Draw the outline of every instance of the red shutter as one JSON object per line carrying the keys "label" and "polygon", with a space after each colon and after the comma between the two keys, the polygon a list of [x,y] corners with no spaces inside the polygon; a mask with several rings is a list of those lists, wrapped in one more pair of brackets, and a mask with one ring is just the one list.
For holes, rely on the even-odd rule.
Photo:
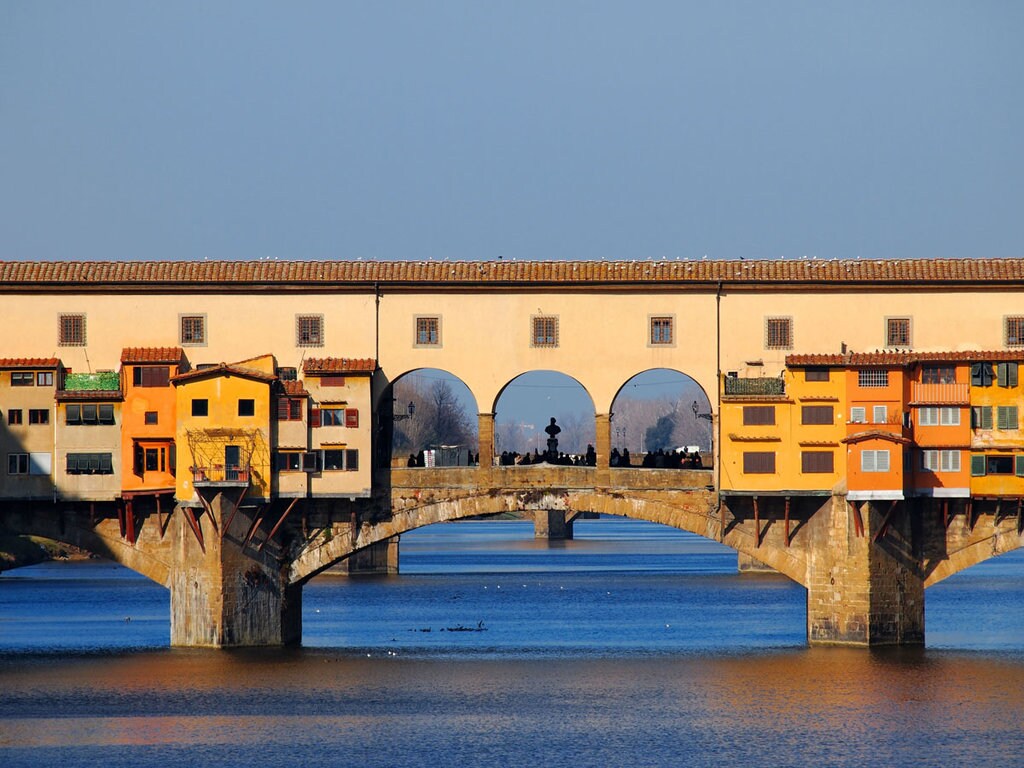
{"label": "red shutter", "polygon": [[279,398],[277,402],[277,420],[289,420],[289,409],[290,401],[286,398]]}
{"label": "red shutter", "polygon": [[321,427],[321,413],[319,408],[315,407],[310,407],[310,427]]}
{"label": "red shutter", "polygon": [[359,416],[358,409],[353,408],[345,409],[345,426],[349,428],[357,428],[359,425]]}

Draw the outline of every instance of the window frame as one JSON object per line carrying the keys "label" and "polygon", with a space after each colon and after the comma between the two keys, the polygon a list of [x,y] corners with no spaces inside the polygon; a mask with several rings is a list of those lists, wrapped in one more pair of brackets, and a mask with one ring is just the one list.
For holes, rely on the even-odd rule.
{"label": "window frame", "polygon": [[28,423],[31,425],[48,425],[50,422],[50,409],[28,409]]}
{"label": "window frame", "polygon": [[[835,453],[831,450],[811,450],[809,451],[801,451],[801,474],[835,474]],[[824,467],[824,461],[820,467],[814,466],[814,462],[826,456],[829,458],[827,470]]]}
{"label": "window frame", "polygon": [[1004,346],[1008,348],[1017,348],[1024,347],[1024,315],[1007,315],[1003,317],[1003,336]]}
{"label": "window frame", "polygon": [[792,316],[764,316],[764,348],[768,350],[788,350],[794,348],[794,324]]}
{"label": "window frame", "polygon": [[[872,406],[872,424],[888,424],[888,406],[883,404],[876,404]],[[879,414],[881,414],[881,418],[879,418]]]}
{"label": "window frame", "polygon": [[742,422],[744,426],[776,426],[776,420],[775,405],[744,405],[742,408]]}
{"label": "window frame", "polygon": [[442,315],[415,315],[413,319],[413,347],[436,349],[442,347]]}
{"label": "window frame", "polygon": [[296,347],[305,348],[317,348],[325,346],[325,326],[323,314],[295,314],[295,337]]}
{"label": "window frame", "polygon": [[26,452],[12,452],[7,454],[8,460],[7,476],[18,476],[30,474],[30,467],[29,454]]}
{"label": "window frame", "polygon": [[[181,346],[186,347],[203,347],[207,346],[209,342],[208,335],[208,321],[206,313],[179,313],[178,318],[178,336]],[[201,328],[201,339],[186,339],[186,323],[190,323],[198,321]],[[195,336],[190,331],[189,336]]]}
{"label": "window frame", "polygon": [[[548,314],[531,315],[530,322],[530,348],[559,348],[559,316]],[[539,334],[538,330],[543,325],[550,324],[551,330],[549,334],[547,328],[543,328]]]}
{"label": "window frame", "polygon": [[833,405],[801,405],[801,425],[813,425],[817,426],[826,425],[833,425],[835,422],[835,409]]}
{"label": "window frame", "polygon": [[191,401],[190,413],[192,418],[205,418],[209,416],[209,398],[192,398]]}
{"label": "window frame", "polygon": [[748,475],[757,474],[771,475],[776,474],[776,452],[772,451],[743,451],[742,468],[743,473]]}
{"label": "window frame", "polygon": [[[866,449],[861,451],[860,456],[860,471],[863,473],[887,473],[891,471],[891,458],[889,449]],[[879,466],[879,459],[884,456],[884,468]]]}
{"label": "window frame", "polygon": [[805,382],[826,382],[830,381],[830,369],[827,367],[809,367],[804,369],[804,378]]}
{"label": "window frame", "polygon": [[23,425],[23,410],[19,408],[9,408],[7,411],[7,421],[8,425]]}
{"label": "window frame", "polygon": [[87,322],[85,313],[60,313],[58,317],[58,346],[87,346]]}
{"label": "window frame", "polygon": [[926,384],[956,384],[956,367],[945,365],[924,365],[921,370],[921,383]]}
{"label": "window frame", "polygon": [[[676,322],[676,316],[673,314],[652,314],[648,316],[648,347],[670,348],[676,346],[676,334],[675,330]],[[665,329],[667,329],[667,339],[663,337]]]}
{"label": "window frame", "polygon": [[857,370],[858,378],[858,387],[868,389],[879,389],[889,387],[889,370],[885,368],[862,368]]}
{"label": "window frame", "polygon": [[907,348],[912,347],[912,318],[908,316],[893,316],[885,318],[885,346],[888,348]]}
{"label": "window frame", "polygon": [[[237,413],[238,417],[255,417],[255,398],[239,398],[237,402]],[[247,412],[243,412],[243,406]]]}
{"label": "window frame", "polygon": [[11,376],[10,387],[22,387],[35,386],[35,373],[31,371],[11,371]]}
{"label": "window frame", "polygon": [[132,386],[143,388],[161,388],[170,386],[170,366],[164,365],[134,365],[132,375]]}

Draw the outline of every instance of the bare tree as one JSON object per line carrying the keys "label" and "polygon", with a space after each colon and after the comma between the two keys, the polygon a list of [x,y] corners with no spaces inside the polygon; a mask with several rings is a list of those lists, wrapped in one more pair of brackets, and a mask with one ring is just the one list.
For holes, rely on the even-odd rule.
{"label": "bare tree", "polygon": [[[446,445],[466,447],[476,452],[478,440],[475,425],[463,402],[458,397],[450,382],[443,379],[429,383],[410,375],[398,381],[394,387],[394,396],[400,420],[395,420],[392,443],[392,456],[403,456],[434,446]],[[413,407],[413,416],[406,413],[410,402]]]}

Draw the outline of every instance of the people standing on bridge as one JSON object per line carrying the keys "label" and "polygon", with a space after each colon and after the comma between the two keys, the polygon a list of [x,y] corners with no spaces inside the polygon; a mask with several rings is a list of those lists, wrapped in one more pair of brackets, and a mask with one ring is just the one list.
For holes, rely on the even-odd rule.
{"label": "people standing on bridge", "polygon": [[596,466],[597,460],[595,447],[591,444],[588,443],[585,456],[585,462],[587,466]]}

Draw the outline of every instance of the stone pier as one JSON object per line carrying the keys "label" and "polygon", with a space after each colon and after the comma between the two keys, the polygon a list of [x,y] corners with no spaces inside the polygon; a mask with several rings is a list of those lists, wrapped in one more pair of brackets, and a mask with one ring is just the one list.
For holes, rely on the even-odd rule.
{"label": "stone pier", "polygon": [[400,536],[395,536],[386,540],[378,542],[356,552],[341,562],[336,568],[341,572],[350,575],[394,575],[399,573],[399,548]]}
{"label": "stone pier", "polygon": [[535,538],[550,540],[573,540],[573,523],[566,519],[573,515],[564,511],[552,510],[541,510],[534,513]]}

